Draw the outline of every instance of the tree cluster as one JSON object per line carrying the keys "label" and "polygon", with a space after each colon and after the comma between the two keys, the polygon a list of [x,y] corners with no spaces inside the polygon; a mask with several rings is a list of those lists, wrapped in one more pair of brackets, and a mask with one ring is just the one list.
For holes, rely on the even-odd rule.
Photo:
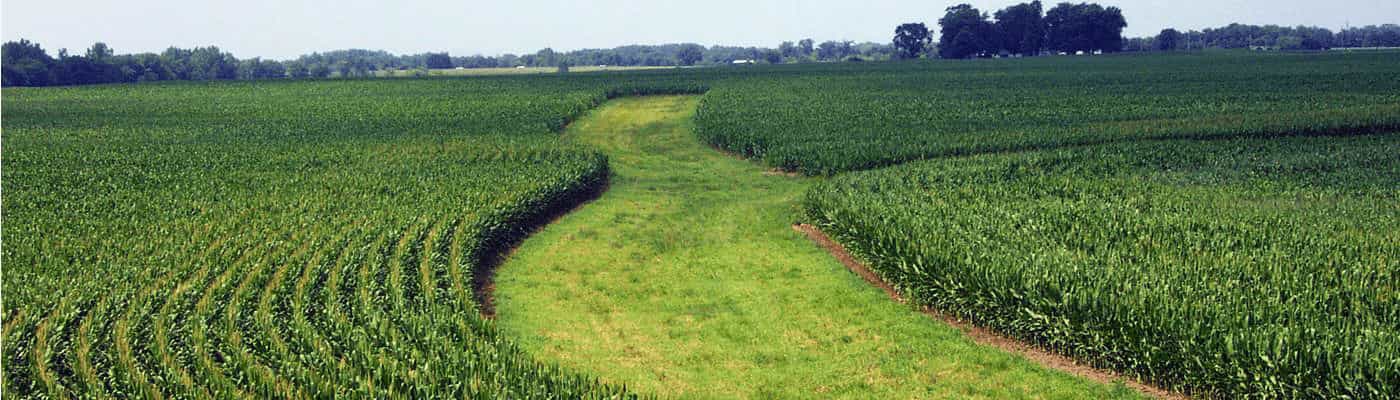
{"label": "tree cluster", "polygon": [[1122,31],[1127,25],[1120,9],[1116,7],[1103,7],[1097,4],[1083,3],[1077,4],[1062,3],[1047,11],[1044,19],[1047,35],[1046,41],[1049,48],[1054,51],[1069,53],[1084,52],[1121,52],[1123,42]]}
{"label": "tree cluster", "polygon": [[413,55],[395,55],[386,51],[361,49],[346,49],[323,52],[318,52],[298,57],[295,61],[306,69],[307,77],[324,78],[335,76],[340,77],[360,77],[373,76],[377,71],[394,70],[404,70],[416,68],[426,68],[430,58],[438,58],[437,63],[443,57],[447,57],[450,65],[450,58],[447,53],[429,53]]}
{"label": "tree cluster", "polygon": [[[1088,52],[1116,52],[1123,48],[1122,31],[1127,25],[1120,9],[1088,3],[1061,3],[1046,12],[1039,0],[1010,6],[989,15],[968,4],[960,4],[947,8],[943,17],[938,20],[939,28],[936,52],[939,57],[952,59],[1006,55],[1037,55],[1047,51],[1067,53]],[[916,58],[928,52],[933,33],[922,23],[908,23],[897,26],[893,42],[894,53],[900,58]]]}
{"label": "tree cluster", "polygon": [[424,67],[431,69],[449,69],[454,67],[454,63],[448,53],[429,53],[425,55]]}
{"label": "tree cluster", "polygon": [[104,43],[96,43],[82,55],[70,55],[66,49],[61,49],[56,58],[46,53],[39,44],[22,39],[3,44],[3,60],[0,64],[4,86],[45,86],[173,80],[199,80],[236,79],[245,73],[251,79],[281,68],[276,61],[246,60],[242,62],[216,47],[199,47],[192,49],[170,48],[160,54],[149,53],[118,55]]}
{"label": "tree cluster", "polygon": [[664,45],[636,45],[622,46],[610,49],[586,49],[569,52],[565,57],[577,65],[643,66],[671,66],[684,64],[688,61],[692,63],[700,61],[694,54],[696,48],[703,54],[703,47],[693,44],[666,44]]}
{"label": "tree cluster", "polygon": [[924,52],[930,41],[929,31],[925,25],[921,23],[907,23],[897,26],[893,40],[893,46],[896,50],[896,57],[903,59],[908,59],[917,58]]}

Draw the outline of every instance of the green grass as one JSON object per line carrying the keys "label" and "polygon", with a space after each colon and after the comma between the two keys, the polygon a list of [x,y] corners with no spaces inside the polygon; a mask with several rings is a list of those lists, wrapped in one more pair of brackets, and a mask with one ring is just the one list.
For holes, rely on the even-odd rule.
{"label": "green grass", "polygon": [[703,145],[691,131],[696,97],[645,97],[613,100],[573,124],[563,139],[595,146],[608,155],[614,173],[609,190],[599,199],[566,216],[528,239],[498,271],[496,283],[498,322],[502,330],[535,355],[613,382],[658,394],[688,398],[1038,398],[1135,397],[1124,388],[1099,385],[1039,367],[1019,357],[977,345],[959,331],[895,302],[847,270],[821,249],[790,227],[799,213],[796,206],[813,179],[770,175],[753,163],[727,156]]}

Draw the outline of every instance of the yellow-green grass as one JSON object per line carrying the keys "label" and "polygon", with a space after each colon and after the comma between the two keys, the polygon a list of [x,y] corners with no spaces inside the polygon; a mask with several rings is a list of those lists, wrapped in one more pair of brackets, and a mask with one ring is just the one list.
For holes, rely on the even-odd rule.
{"label": "yellow-green grass", "polygon": [[768,174],[758,165],[719,153],[701,144],[691,129],[696,97],[672,96],[618,99],[608,103],[568,127],[564,140],[593,144],[608,155],[614,174],[610,189],[597,200],[564,217],[527,240],[497,272],[495,293],[499,326],[528,351],[541,358],[646,392],[681,398],[1075,398],[1137,397],[1120,385],[1102,385],[1039,366],[1023,358],[974,343],[960,331],[895,302],[848,271],[833,258],[791,228],[801,196],[815,179]]}

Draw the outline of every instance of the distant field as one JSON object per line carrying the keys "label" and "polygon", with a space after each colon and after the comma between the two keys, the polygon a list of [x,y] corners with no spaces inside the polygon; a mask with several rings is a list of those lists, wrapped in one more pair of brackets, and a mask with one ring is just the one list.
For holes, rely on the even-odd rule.
{"label": "distant field", "polygon": [[[1400,51],[1304,53],[1235,53],[652,69],[560,75],[553,68],[440,71],[442,78],[179,83],[4,89],[3,388],[7,398],[126,397],[470,397],[551,398],[632,396],[625,381],[554,366],[606,362],[601,358],[559,360],[520,349],[477,311],[472,275],[550,214],[587,199],[613,176],[608,144],[558,140],[568,124],[614,96],[700,94],[693,119],[681,123],[704,143],[820,182],[804,195],[753,176],[689,180],[661,177],[628,193],[645,197],[665,184],[668,206],[711,195],[782,189],[762,215],[733,215],[738,223],[814,222],[857,252],[907,297],[1075,357],[1168,386],[1220,397],[1384,398],[1400,391],[1400,317],[1395,285],[1400,253],[1400,147]],[[964,376],[947,384],[919,381],[950,397],[1016,393],[1045,398],[1031,387],[980,391]],[[686,248],[689,238],[662,235],[618,248]],[[756,364],[821,359],[786,350],[746,357]],[[763,296],[773,279],[735,283],[743,296]],[[603,136],[627,145],[628,157],[649,157],[633,136]],[[602,288],[625,274],[575,275]],[[766,255],[750,251],[700,258],[741,261]],[[653,212],[657,229],[691,221]],[[694,332],[697,337],[755,332],[740,328]],[[706,382],[666,376],[669,390]],[[842,387],[855,397],[880,376]],[[961,339],[902,337],[914,345]],[[580,343],[608,339],[579,328]],[[741,213],[751,209],[705,204],[716,212]],[[971,359],[1001,360],[968,346]],[[645,370],[633,368],[587,368],[592,373]],[[764,258],[759,266],[782,266],[785,260]],[[648,347],[608,343],[627,352]],[[748,278],[788,272],[761,269]],[[804,273],[847,273],[838,267]],[[791,295],[827,299],[827,292]]]}
{"label": "distant field", "polygon": [[760,159],[770,166],[811,174],[828,174],[886,166],[912,160],[953,155],[1159,138],[1204,138],[1370,132],[1400,129],[1400,52],[1254,54],[1229,52],[1168,56],[1057,57],[959,62],[853,64],[783,67],[789,74],[763,74],[716,87],[704,98],[696,120],[700,136],[716,146]]}
{"label": "distant field", "polygon": [[[522,68],[475,68],[453,69],[435,69],[427,71],[430,76],[480,76],[503,75],[525,75],[534,74],[557,73],[559,68],[553,67],[524,67]],[[645,70],[676,69],[680,67],[660,66],[601,66],[592,65],[588,66],[574,66],[569,68],[569,72],[620,72]],[[376,76],[389,77],[414,77],[416,73],[414,70],[387,70],[377,72]]]}

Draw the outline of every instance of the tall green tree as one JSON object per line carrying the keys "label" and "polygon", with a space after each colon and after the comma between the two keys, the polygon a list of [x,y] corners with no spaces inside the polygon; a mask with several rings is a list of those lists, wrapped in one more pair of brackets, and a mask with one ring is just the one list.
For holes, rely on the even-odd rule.
{"label": "tall green tree", "polygon": [[52,70],[56,61],[45,52],[39,44],[22,39],[18,41],[5,42],[0,50],[0,67],[3,71],[0,86],[46,86],[52,84],[53,78]]}
{"label": "tall green tree", "polygon": [[784,41],[779,45],[778,49],[781,55],[785,58],[796,58],[798,55],[798,50],[794,42],[790,41]]}
{"label": "tall green tree", "polygon": [[1122,31],[1127,25],[1120,9],[1116,7],[1104,7],[1097,4],[1085,3],[1074,4],[1068,3],[1061,3],[1046,12],[1047,45],[1050,49],[1068,53],[1101,51],[1106,52],[1116,52],[1123,49]]}
{"label": "tall green tree", "polygon": [[1161,31],[1155,38],[1155,46],[1156,50],[1165,51],[1171,51],[1176,50],[1180,47],[1182,36],[1180,32],[1172,28],[1168,28]]}
{"label": "tall green tree", "polygon": [[425,58],[425,67],[431,69],[449,69],[453,68],[453,63],[449,54],[444,52],[445,53],[428,53]]}
{"label": "tall green tree", "polygon": [[1046,31],[1042,5],[1040,0],[1014,5],[998,11],[994,15],[996,19],[995,29],[1001,49],[1013,54],[1030,55],[1038,54],[1043,48]]}
{"label": "tall green tree", "polygon": [[1329,30],[1325,28],[1299,26],[1294,29],[1298,32],[1301,39],[1301,48],[1308,50],[1324,50],[1332,47],[1332,43],[1335,35]]}
{"label": "tall green tree", "polygon": [[172,46],[168,48],[160,54],[161,62],[170,72],[175,80],[187,80],[191,79],[191,68],[190,64],[191,50],[177,48]]}
{"label": "tall green tree", "polygon": [[229,54],[225,53],[215,46],[197,47],[191,50],[189,56],[190,79],[197,80],[235,79],[237,75],[238,60]]}
{"label": "tall green tree", "polygon": [[918,57],[923,54],[931,39],[928,28],[922,23],[905,23],[897,27],[892,41],[893,45],[896,50],[896,56],[903,59],[913,59]]}
{"label": "tall green tree", "polygon": [[779,50],[775,49],[766,49],[762,51],[761,57],[764,61],[770,64],[781,64],[784,58]]}
{"label": "tall green tree", "polygon": [[981,40],[969,30],[961,30],[954,38],[940,45],[940,57],[954,59],[970,58],[975,56],[982,51],[984,45]]}
{"label": "tall green tree", "polygon": [[114,51],[103,42],[96,42],[87,50],[85,55],[90,61],[97,62],[105,62],[106,60],[114,55]]}
{"label": "tall green tree", "polygon": [[825,41],[817,46],[817,58],[821,60],[833,61],[840,60],[853,53],[853,42],[849,41]]}
{"label": "tall green tree", "polygon": [[804,58],[811,57],[814,52],[815,46],[815,40],[808,38],[806,38],[799,41],[797,47],[799,56]]}
{"label": "tall green tree", "polygon": [[693,65],[703,59],[705,50],[704,47],[697,44],[688,43],[681,46],[677,53],[677,58],[680,64],[688,66]]}
{"label": "tall green tree", "polygon": [[535,55],[536,66],[541,66],[548,67],[557,66],[558,60],[558,54],[551,48],[545,48],[538,51]]}
{"label": "tall green tree", "polygon": [[1095,15],[1092,34],[1095,50],[1100,50],[1107,53],[1115,53],[1121,51],[1123,44],[1123,29],[1127,27],[1127,21],[1118,7],[1105,7]]}
{"label": "tall green tree", "polygon": [[940,38],[940,57],[945,58],[956,59],[983,56],[989,56],[995,53],[997,47],[994,40],[994,27],[986,14],[968,4],[960,4],[946,9],[946,15],[938,21],[941,27]]}

